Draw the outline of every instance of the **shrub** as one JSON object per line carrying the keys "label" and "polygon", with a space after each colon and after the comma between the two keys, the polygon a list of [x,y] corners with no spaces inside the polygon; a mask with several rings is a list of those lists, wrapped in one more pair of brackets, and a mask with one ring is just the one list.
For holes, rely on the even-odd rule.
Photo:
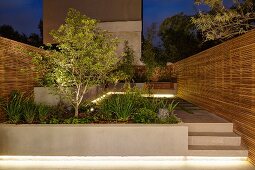
{"label": "shrub", "polygon": [[65,124],[85,124],[93,122],[93,119],[92,121],[93,118],[68,118],[70,119],[66,119],[62,122]]}
{"label": "shrub", "polygon": [[40,104],[37,106],[38,110],[38,116],[40,123],[45,123],[49,115],[50,111],[50,107],[42,104]]}
{"label": "shrub", "polygon": [[167,105],[167,101],[163,100],[164,99],[154,98],[143,98],[141,101],[141,107],[144,108],[145,108],[157,113],[160,108],[165,108]]}
{"label": "shrub", "polygon": [[27,99],[24,103],[22,109],[23,107],[23,116],[26,122],[30,124],[33,123],[34,120],[37,112],[37,108],[36,104],[30,99]]}
{"label": "shrub", "polygon": [[50,119],[49,124],[60,124],[62,122],[57,118],[54,117]]}
{"label": "shrub", "polygon": [[160,119],[159,118],[159,123],[164,124],[176,124],[180,122],[181,122],[181,120],[173,114],[170,115],[164,118]]}
{"label": "shrub", "polygon": [[21,114],[23,109],[22,107],[23,103],[23,98],[24,100],[23,94],[17,91],[12,91],[14,92],[11,92],[9,100],[5,102],[5,101],[0,102],[2,103],[1,106],[6,113],[9,121],[11,123],[15,123],[15,124],[19,122],[21,118]]}
{"label": "shrub", "polygon": [[173,101],[168,105],[168,110],[170,114],[174,114],[172,113],[174,112],[176,107],[178,106],[179,102],[175,103],[175,100],[171,100]]}
{"label": "shrub", "polygon": [[155,123],[157,119],[157,113],[156,113],[153,111],[146,108],[140,108],[134,116],[133,119],[135,123]]}
{"label": "shrub", "polygon": [[140,99],[141,99],[141,95],[138,91],[134,91],[130,90],[132,91],[128,91],[123,95],[113,95],[106,99],[101,102],[100,107],[102,111],[107,113],[110,114],[114,114],[119,121],[128,121],[132,113],[134,113],[137,108],[138,108]]}

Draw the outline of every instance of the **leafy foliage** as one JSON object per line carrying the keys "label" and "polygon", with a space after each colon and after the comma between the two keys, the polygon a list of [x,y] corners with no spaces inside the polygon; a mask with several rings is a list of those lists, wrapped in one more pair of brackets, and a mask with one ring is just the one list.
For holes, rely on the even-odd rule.
{"label": "leafy foliage", "polygon": [[233,0],[233,5],[230,9],[224,6],[223,0],[196,0],[195,3],[199,5],[202,4],[209,6],[210,10],[209,12],[200,11],[197,17],[192,17],[192,23],[196,25],[197,29],[201,31],[205,41],[215,40],[219,40],[223,41],[232,38],[236,36],[247,32],[255,27],[254,23],[255,15],[254,9],[254,5],[252,0]]}
{"label": "leafy foliage", "polygon": [[156,113],[153,111],[149,109],[145,108],[141,108],[134,114],[133,118],[135,123],[146,123],[144,124],[151,123],[155,123],[157,121],[158,117],[157,118],[157,113]]}
{"label": "leafy foliage", "polygon": [[154,46],[153,43],[154,40],[156,35],[156,25],[155,23],[149,28],[148,28],[147,32],[147,36],[143,39],[142,46],[142,52],[141,61],[145,64],[146,68],[146,72],[147,80],[151,80],[150,79],[154,72],[155,68],[159,65],[158,63],[157,56],[160,56],[156,53],[158,52]]}
{"label": "leafy foliage", "polygon": [[94,120],[92,120],[88,118],[68,118],[70,119],[66,119],[62,122],[65,124],[85,124],[90,123]]}
{"label": "leafy foliage", "polygon": [[168,110],[170,114],[173,114],[174,110],[175,110],[179,103],[180,102],[176,102],[175,104],[175,100],[171,100],[173,101],[168,105]]}
{"label": "leafy foliage", "polygon": [[40,104],[37,106],[38,110],[38,116],[39,120],[41,123],[45,123],[48,117],[49,117],[50,111],[50,107],[42,104]]}
{"label": "leafy foliage", "polygon": [[69,9],[67,16],[65,20],[65,24],[60,26],[58,30],[54,30],[50,33],[57,44],[57,50],[49,48],[46,54],[30,53],[34,57],[33,60],[37,70],[43,76],[48,78],[48,85],[58,94],[65,97],[75,109],[75,116],[78,117],[79,107],[83,100],[83,97],[90,87],[104,83],[107,79],[108,74],[117,68],[120,59],[116,54],[116,50],[118,43],[118,39],[114,38],[107,32],[99,28],[96,20],[88,17],[73,9]]}
{"label": "leafy foliage", "polygon": [[124,44],[124,50],[122,58],[118,67],[117,68],[117,69],[110,73],[109,78],[111,83],[112,82],[115,84],[122,80],[123,81],[127,82],[131,82],[132,78],[133,78],[135,73],[133,65],[134,61],[134,50],[129,46],[128,41],[125,41]]}
{"label": "leafy foliage", "polygon": [[156,113],[158,112],[160,108],[165,108],[167,105],[167,101],[163,99],[155,98],[143,98],[140,103],[141,107],[144,108],[148,109]]}
{"label": "leafy foliage", "polygon": [[173,114],[172,114],[168,116],[159,120],[159,123],[166,124],[176,124],[180,122],[181,122],[181,120]]}
{"label": "leafy foliage", "polygon": [[29,98],[25,100],[23,104],[23,112],[22,110],[23,116],[26,122],[30,124],[33,123],[34,120],[37,113],[37,107],[35,103]]}
{"label": "leafy foliage", "polygon": [[159,35],[163,43],[163,46],[165,50],[165,57],[162,59],[166,62],[175,62],[188,57],[198,52],[199,51],[201,42],[196,31],[195,25],[191,22],[191,17],[181,13],[178,14],[165,19],[160,26]]}
{"label": "leafy foliage", "polygon": [[28,44],[34,46],[39,47],[43,45],[42,41],[42,37],[37,34],[33,33],[32,33],[28,36],[23,33],[22,34],[15,30],[14,29],[12,26],[8,25],[1,25],[0,28],[0,36],[10,39],[20,42]]}
{"label": "leafy foliage", "polygon": [[10,95],[10,96],[9,100],[6,101],[2,100],[1,105],[2,109],[3,108],[7,115],[7,117],[10,123],[18,123],[21,119],[23,107],[23,102],[24,98],[23,94],[17,91],[12,91]]}
{"label": "leafy foliage", "polygon": [[100,105],[102,112],[104,112],[115,115],[118,121],[128,121],[130,118],[131,114],[133,114],[138,106],[139,102],[138,102],[141,97],[140,93],[138,93],[133,91],[129,91],[122,95],[114,95],[102,101]]}

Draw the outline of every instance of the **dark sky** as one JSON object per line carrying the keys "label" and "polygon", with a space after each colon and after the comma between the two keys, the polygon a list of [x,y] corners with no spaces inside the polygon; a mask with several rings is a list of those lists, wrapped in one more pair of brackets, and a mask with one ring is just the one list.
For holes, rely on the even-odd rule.
{"label": "dark sky", "polygon": [[[11,25],[17,30],[21,33],[29,34],[34,32],[39,34],[39,29],[37,28],[39,21],[42,17],[42,0],[0,0],[0,25],[5,24]],[[144,0],[143,7],[143,11],[144,29],[149,26],[154,22],[161,23],[164,18],[174,15],[178,13],[183,12],[187,14],[193,14],[195,11],[194,0]]]}
{"label": "dark sky", "polygon": [[38,33],[39,35],[39,29],[37,28],[39,23],[39,21],[42,17],[42,0],[0,0],[0,25],[7,24],[13,26],[13,28],[17,30],[21,33],[29,34],[32,33]]}
{"label": "dark sky", "polygon": [[151,23],[155,22],[159,24],[166,18],[170,16],[172,16],[181,12],[183,12],[186,14],[190,15],[195,13],[196,11],[196,9],[194,5],[194,0],[144,0],[143,7],[143,19],[144,29],[145,31],[147,27],[151,25]]}

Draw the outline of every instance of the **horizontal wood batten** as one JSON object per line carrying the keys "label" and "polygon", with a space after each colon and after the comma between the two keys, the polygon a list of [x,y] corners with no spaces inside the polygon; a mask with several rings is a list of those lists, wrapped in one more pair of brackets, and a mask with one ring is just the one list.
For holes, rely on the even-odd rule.
{"label": "horizontal wood batten", "polygon": [[[36,52],[42,51],[41,49],[28,45],[8,39],[1,37],[0,38],[0,96],[5,98],[9,95],[11,91],[15,90],[19,90],[26,93],[31,93],[33,92],[33,88],[35,84],[35,74],[32,69],[29,69],[32,67],[31,58],[27,56],[24,52],[24,50],[31,51],[38,51]],[[1,110],[0,113],[0,122],[4,120],[5,116]],[[25,67],[26,71],[22,71]]]}
{"label": "horizontal wood batten", "polygon": [[178,62],[174,64],[174,71],[177,77],[178,86],[177,95],[180,97],[222,117],[234,123],[234,131],[242,136],[243,142],[249,147],[249,160],[255,165],[255,86],[255,29],[245,34],[202,52]]}

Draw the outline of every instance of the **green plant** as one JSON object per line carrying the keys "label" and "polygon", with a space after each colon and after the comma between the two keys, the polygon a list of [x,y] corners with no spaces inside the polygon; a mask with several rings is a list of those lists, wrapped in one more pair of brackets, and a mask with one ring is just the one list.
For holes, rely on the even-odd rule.
{"label": "green plant", "polygon": [[196,5],[208,6],[210,10],[205,12],[202,10],[195,16],[197,17],[192,17],[192,23],[196,25],[197,28],[201,33],[204,38],[204,41],[220,40],[223,41],[227,40],[236,36],[247,32],[250,30],[254,29],[255,25],[254,22],[255,18],[254,5],[254,1],[250,0],[232,0],[231,7],[227,7],[223,0],[195,0]]}
{"label": "green plant", "polygon": [[50,111],[50,107],[42,104],[40,104],[37,106],[38,110],[38,116],[40,123],[45,123],[49,115]]}
{"label": "green plant", "polygon": [[125,94],[121,95],[113,95],[108,98],[107,98],[100,102],[100,107],[102,111],[110,114],[114,114],[119,121],[128,121],[132,113],[134,113],[137,108],[138,108],[140,99],[141,99],[141,95],[138,91],[130,90],[132,91],[127,91]]}
{"label": "green plant", "polygon": [[167,104],[167,101],[163,99],[155,98],[143,98],[141,101],[141,107],[144,108],[148,109],[156,113],[157,113],[160,108],[166,108]]}
{"label": "green plant", "polygon": [[124,44],[123,55],[119,65],[113,72],[112,71],[108,77],[109,82],[116,84],[120,81],[131,82],[132,78],[133,79],[135,72],[133,64],[134,62],[134,50],[129,46],[128,41],[125,41]]}
{"label": "green plant", "polygon": [[60,124],[62,122],[57,118],[54,117],[50,119],[49,124]]}
{"label": "green plant", "polygon": [[65,23],[59,27],[59,29],[51,31],[51,34],[55,43],[57,44],[56,49],[48,48],[48,50],[42,54],[36,53],[30,53],[33,58],[34,67],[43,77],[47,77],[50,83],[47,85],[56,93],[66,98],[73,107],[75,111],[75,117],[79,117],[79,108],[84,98],[84,94],[92,87],[104,83],[107,79],[109,74],[118,67],[120,60],[116,53],[116,51],[118,44],[118,39],[106,31],[101,29],[98,25],[98,21],[81,14],[79,11],[73,9],[69,9]]}
{"label": "green plant", "polygon": [[170,114],[174,114],[173,113],[178,105],[180,103],[178,102],[175,103],[175,100],[171,100],[173,101],[168,105],[168,110]]}
{"label": "green plant", "polygon": [[173,114],[170,115],[164,118],[158,120],[159,123],[164,124],[176,124],[180,122],[181,122],[181,120]]}
{"label": "green plant", "polygon": [[37,112],[37,107],[35,103],[30,99],[28,99],[23,103],[23,107],[22,107],[23,109],[22,114],[23,112],[23,116],[26,122],[30,124],[33,123],[34,120]]}
{"label": "green plant", "polygon": [[155,123],[157,119],[157,113],[156,113],[153,111],[146,108],[139,108],[141,109],[137,109],[139,110],[134,114],[133,119],[135,123],[146,123],[144,124],[151,123]]}
{"label": "green plant", "polygon": [[85,124],[93,122],[92,118],[68,118],[70,119],[66,119],[62,122],[65,124]]}
{"label": "green plant", "polygon": [[1,106],[6,113],[9,121],[11,123],[15,123],[15,124],[19,122],[21,118],[21,114],[23,109],[22,107],[24,98],[23,99],[23,94],[17,91],[12,91],[10,95],[10,96],[9,100],[5,101],[2,100],[1,105]]}

